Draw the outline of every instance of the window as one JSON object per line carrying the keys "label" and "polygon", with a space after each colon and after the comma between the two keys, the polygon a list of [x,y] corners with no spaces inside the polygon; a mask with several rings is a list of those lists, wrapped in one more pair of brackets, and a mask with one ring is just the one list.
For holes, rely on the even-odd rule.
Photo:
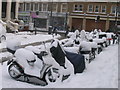
{"label": "window", "polygon": [[57,12],[57,4],[54,3],[52,6],[52,10],[53,12]]}
{"label": "window", "polygon": [[88,12],[93,12],[93,5],[89,5],[88,8]]}
{"label": "window", "polygon": [[35,3],[35,5],[34,10],[37,11],[39,6],[39,3]]}
{"label": "window", "polygon": [[106,6],[101,6],[101,11],[102,13],[106,13]]}
{"label": "window", "polygon": [[42,6],[40,2],[39,5],[39,11],[41,11]]}
{"label": "window", "polygon": [[83,5],[74,5],[74,11],[83,11]]}
{"label": "window", "polygon": [[30,3],[26,3],[26,11],[30,11]]}
{"label": "window", "polygon": [[48,9],[48,4],[44,3],[42,5],[42,11],[47,11]]}
{"label": "window", "polygon": [[65,3],[63,3],[61,7],[61,12],[67,12],[67,4]]}
{"label": "window", "polygon": [[111,11],[112,14],[115,14],[116,12],[116,6],[112,6]]}
{"label": "window", "polygon": [[25,4],[21,3],[19,5],[19,11],[23,11],[24,9],[24,5]]}
{"label": "window", "polygon": [[31,11],[34,11],[34,7],[33,9],[34,6],[34,3],[32,1],[31,6]]}
{"label": "window", "polygon": [[98,13],[99,11],[99,6],[95,6],[95,12]]}

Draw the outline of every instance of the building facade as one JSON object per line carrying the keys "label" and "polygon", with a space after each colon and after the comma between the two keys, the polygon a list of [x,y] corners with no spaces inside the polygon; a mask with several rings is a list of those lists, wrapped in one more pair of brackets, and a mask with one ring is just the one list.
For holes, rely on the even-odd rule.
{"label": "building facade", "polygon": [[[19,19],[25,20],[23,21],[27,24],[29,24],[30,21],[31,23],[31,21],[36,24],[40,24],[38,25],[34,25],[37,26],[39,28],[49,29],[48,28],[49,26],[58,27],[60,29],[64,29],[66,20],[67,5],[68,5],[65,1],[64,3],[62,2],[63,3],[59,2],[20,2],[19,12],[18,15]],[[39,15],[34,15],[37,13]],[[61,8],[62,6],[62,10]]]}
{"label": "building facade", "polygon": [[120,9],[118,12],[117,9],[120,8],[120,3],[118,2],[73,2],[71,3],[70,1],[69,5],[69,9],[68,12],[70,13],[69,20],[69,24],[71,27],[72,29],[72,27],[76,29],[81,29],[79,30],[83,29],[89,31],[90,31],[96,28],[97,29],[101,29],[102,31],[106,31],[112,29],[113,31],[116,21],[118,25],[119,23],[120,25]]}
{"label": "building facade", "polygon": [[[55,16],[55,12],[57,16],[58,13],[63,13],[63,14],[67,13],[68,14],[67,19],[67,23],[70,27],[71,31],[73,29],[77,29],[81,30],[83,29],[89,31],[90,31],[96,28],[99,29],[103,30],[101,31],[106,31],[114,28],[116,22],[117,20],[117,24],[120,24],[120,20],[119,13],[116,12],[118,7],[120,8],[120,3],[118,2],[22,2],[20,3],[19,12],[19,16],[23,17],[27,19],[23,19],[27,21],[31,19],[30,18],[29,12],[33,12],[37,11],[42,12],[49,12],[50,15],[52,12],[52,16]],[[52,21],[54,25],[60,19],[55,19],[53,20],[56,20],[55,23]],[[24,14],[25,12],[28,13],[27,15],[23,14],[24,15],[20,14],[23,12]],[[59,16],[58,18],[60,18]],[[58,23],[60,23],[59,21]]]}
{"label": "building facade", "polygon": [[7,21],[13,19],[18,18],[18,12],[19,4],[19,0],[0,0],[0,19],[4,20],[2,21]]}

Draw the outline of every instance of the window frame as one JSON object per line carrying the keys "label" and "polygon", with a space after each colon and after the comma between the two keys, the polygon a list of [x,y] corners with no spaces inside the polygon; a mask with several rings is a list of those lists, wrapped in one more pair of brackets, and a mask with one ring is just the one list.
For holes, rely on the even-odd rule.
{"label": "window frame", "polygon": [[[30,11],[31,7],[31,3],[27,2],[26,4],[25,2],[25,11]],[[29,7],[26,6],[29,5]]]}
{"label": "window frame", "polygon": [[[61,12],[66,12],[67,12],[68,8],[68,7],[67,3],[62,3],[61,6]],[[66,5],[66,8],[63,8],[63,5]],[[66,11],[64,11],[64,10],[65,10]]]}
{"label": "window frame", "polygon": [[39,4],[38,9],[40,11],[42,11],[42,4],[41,3],[37,3]]}
{"label": "window frame", "polygon": [[[74,8],[73,7],[74,11],[73,9],[73,12],[83,12],[83,7],[84,8],[83,4],[74,4]],[[75,5],[77,5],[77,10],[75,10],[76,6],[75,8]],[[82,8],[79,7],[82,6]],[[81,8],[82,10],[80,10]]]}
{"label": "window frame", "polygon": [[[93,13],[94,11],[93,12],[94,6],[91,4],[89,4],[88,6],[88,10],[86,10],[90,13]],[[90,7],[89,6],[91,5],[92,7],[92,11],[90,11]]]}
{"label": "window frame", "polygon": [[58,4],[57,3],[53,3],[53,6],[56,5],[54,6],[56,7],[52,7],[52,11],[55,12],[57,12],[58,6]]}
{"label": "window frame", "polygon": [[[116,10],[117,6],[113,5],[111,7],[111,14],[116,14]],[[113,11],[113,7],[115,7],[115,13],[113,13],[112,9]]]}
{"label": "window frame", "polygon": [[[100,11],[100,5],[95,5],[94,10],[95,13],[99,13]],[[96,6],[98,6],[98,12],[96,12]]]}
{"label": "window frame", "polygon": [[[45,12],[48,11],[48,3],[42,3],[42,7],[41,11]],[[44,5],[46,5],[45,11],[44,9]]]}
{"label": "window frame", "polygon": [[[107,6],[106,5],[102,5],[101,8],[101,13],[106,14],[107,8]],[[106,7],[104,8],[105,12],[103,12],[103,7]]]}
{"label": "window frame", "polygon": [[33,11],[34,11],[34,3],[32,1],[31,4],[30,10]]}
{"label": "window frame", "polygon": [[[37,11],[39,10],[39,3],[34,3],[34,10]],[[36,7],[37,4],[37,9]]]}
{"label": "window frame", "polygon": [[19,6],[19,11],[24,11],[24,7],[25,9],[24,4],[25,3],[20,3]]}

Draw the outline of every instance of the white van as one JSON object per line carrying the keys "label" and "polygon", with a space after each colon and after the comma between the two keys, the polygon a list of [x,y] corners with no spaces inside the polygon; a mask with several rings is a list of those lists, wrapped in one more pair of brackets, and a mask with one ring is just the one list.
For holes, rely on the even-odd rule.
{"label": "white van", "polygon": [[6,40],[6,30],[4,26],[0,23],[0,43]]}

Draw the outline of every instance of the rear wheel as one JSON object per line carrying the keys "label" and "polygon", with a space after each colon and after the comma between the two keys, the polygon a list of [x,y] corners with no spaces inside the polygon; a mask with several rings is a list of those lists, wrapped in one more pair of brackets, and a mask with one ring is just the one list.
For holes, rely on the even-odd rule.
{"label": "rear wheel", "polygon": [[11,64],[8,69],[9,74],[12,78],[16,79],[20,77],[21,75],[21,73],[18,68],[20,67],[14,64]]}

